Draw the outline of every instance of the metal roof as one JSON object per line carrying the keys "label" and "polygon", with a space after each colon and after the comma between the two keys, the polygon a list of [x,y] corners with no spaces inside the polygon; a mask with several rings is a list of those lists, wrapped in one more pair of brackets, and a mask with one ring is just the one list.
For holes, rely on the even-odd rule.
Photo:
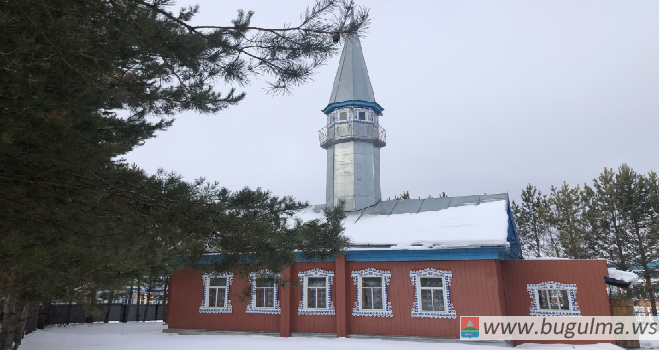
{"label": "metal roof", "polygon": [[375,102],[374,94],[368,74],[367,67],[364,59],[360,42],[358,36],[350,36],[346,38],[344,47],[341,56],[337,73],[334,82],[329,104],[350,101],[356,101]]}
{"label": "metal roof", "polygon": [[[344,223],[345,233],[352,241],[352,249],[360,248],[405,250],[412,249],[438,249],[443,248],[504,246],[518,259],[522,255],[510,207],[508,194],[479,195],[420,199],[385,200],[358,211],[348,212]],[[306,220],[320,218],[321,212],[325,205],[316,205],[307,213],[303,213],[302,218]]]}
{"label": "metal roof", "polygon": [[[479,195],[452,197],[445,197],[422,199],[412,199],[390,200],[381,201],[374,205],[361,210],[362,215],[382,215],[411,214],[430,211],[437,211],[446,209],[452,207],[458,207],[468,205],[477,205],[481,203],[485,203],[503,200],[508,200],[508,194],[503,193],[501,194]],[[319,213],[325,205],[317,205],[313,207],[313,211]]]}

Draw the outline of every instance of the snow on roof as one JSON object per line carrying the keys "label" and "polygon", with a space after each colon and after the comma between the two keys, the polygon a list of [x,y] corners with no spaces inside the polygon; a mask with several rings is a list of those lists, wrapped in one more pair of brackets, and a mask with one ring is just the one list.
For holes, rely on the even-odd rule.
{"label": "snow on roof", "polygon": [[[507,240],[509,220],[507,209],[509,196],[503,195],[454,197],[412,200],[382,201],[376,205],[357,212],[349,213],[344,223],[345,235],[351,238],[353,248],[385,248],[401,250],[459,247],[490,246],[509,246]],[[322,217],[321,206],[317,206],[298,215],[305,221]]]}
{"label": "snow on roof", "polygon": [[626,282],[630,283],[632,285],[631,286],[636,284],[639,278],[637,274],[633,272],[619,270],[615,268],[608,268],[608,273],[609,277]]}

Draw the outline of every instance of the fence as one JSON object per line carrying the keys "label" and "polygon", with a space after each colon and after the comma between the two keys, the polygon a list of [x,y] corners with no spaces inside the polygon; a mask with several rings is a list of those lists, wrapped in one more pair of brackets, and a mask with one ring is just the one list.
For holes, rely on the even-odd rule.
{"label": "fence", "polygon": [[[148,321],[163,320],[168,306],[161,304],[154,304],[144,305],[112,303],[110,304],[105,304],[98,304],[99,314],[93,317],[92,322],[119,321]],[[89,322],[84,311],[83,305],[77,304],[51,304],[49,305],[44,305],[39,315],[39,324],[44,326],[51,325],[62,325],[74,323],[84,323]],[[139,306],[139,315],[136,315],[136,310]]]}
{"label": "fence", "polygon": [[362,139],[374,139],[381,147],[385,145],[386,141],[386,130],[377,124],[361,122],[343,122],[327,126],[319,130],[319,141],[322,146],[330,141],[341,139],[359,138]]}

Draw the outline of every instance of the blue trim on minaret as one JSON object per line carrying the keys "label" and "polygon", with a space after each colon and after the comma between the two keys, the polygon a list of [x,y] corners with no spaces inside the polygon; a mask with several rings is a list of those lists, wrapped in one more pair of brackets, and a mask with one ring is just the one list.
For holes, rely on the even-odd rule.
{"label": "blue trim on minaret", "polygon": [[336,109],[349,106],[366,107],[370,108],[375,111],[378,115],[382,115],[383,108],[378,103],[374,102],[369,102],[357,100],[349,100],[351,101],[338,102],[329,104],[326,108],[321,111],[327,115]]}

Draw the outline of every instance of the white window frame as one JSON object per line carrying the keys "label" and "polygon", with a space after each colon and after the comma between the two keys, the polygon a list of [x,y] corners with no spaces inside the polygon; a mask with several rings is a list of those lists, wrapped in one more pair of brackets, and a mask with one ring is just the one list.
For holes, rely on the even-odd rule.
{"label": "white window frame", "polygon": [[[337,123],[347,123],[351,121],[352,120],[351,117],[352,117],[351,112],[349,108],[345,109],[342,109],[337,111],[336,120]],[[345,120],[341,120],[341,114],[342,112],[346,112],[347,116],[347,119]]]}
{"label": "white window frame", "polygon": [[[411,282],[413,285],[415,293],[415,298],[411,314],[412,317],[430,318],[446,318],[455,319],[457,316],[450,297],[450,290],[452,274],[451,271],[445,271],[428,268],[417,271],[411,271],[410,274]],[[426,311],[422,310],[421,282],[421,278],[440,278],[443,282],[443,290],[445,311]]]}
{"label": "white window frame", "polygon": [[[268,270],[262,270],[264,271],[249,273],[250,288],[251,290],[250,299],[245,313],[275,314],[279,314],[281,313],[279,297],[279,286],[280,274],[275,274]],[[274,298],[273,307],[256,307],[256,278],[274,278]]]}
{"label": "white window frame", "polygon": [[652,313],[652,308],[650,307],[646,307],[647,313],[648,313],[648,317],[650,322],[656,322],[655,318]]}
{"label": "white window frame", "polygon": [[[331,288],[334,278],[334,272],[317,269],[313,269],[311,270],[299,272],[298,276],[302,287],[302,299],[299,304],[298,313],[300,315],[335,315],[335,309],[331,297]],[[326,278],[326,308],[307,308],[307,299],[308,279],[311,278]]]}
{"label": "white window frame", "polygon": [[[373,116],[370,109],[364,108],[355,108],[354,115],[354,120],[363,123],[373,123]],[[359,115],[360,111],[365,113],[365,120],[359,120]]]}
{"label": "white window frame", "polygon": [[[581,312],[576,301],[577,286],[574,284],[563,284],[553,281],[549,281],[538,284],[527,284],[527,290],[532,300],[532,303],[530,309],[530,315],[549,316],[581,316]],[[569,310],[559,309],[540,309],[540,302],[538,299],[538,290],[565,290],[567,291],[569,306]]]}
{"label": "white window frame", "polygon": [[[355,302],[352,314],[354,316],[388,317],[393,317],[391,302],[389,302],[388,291],[388,287],[390,283],[391,275],[391,271],[383,271],[370,268],[358,271],[352,271],[351,276],[357,288],[357,301]],[[362,309],[362,279],[366,277],[378,277],[382,278],[383,300],[383,309],[378,310],[376,309]]]}
{"label": "white window frame", "polygon": [[[223,273],[221,274],[203,274],[203,282],[204,288],[202,304],[199,310],[200,313],[232,313],[232,307],[230,297],[230,287],[233,280],[233,273]],[[214,287],[210,287],[210,278],[227,278],[227,283],[225,287],[225,303],[224,307],[209,307],[208,302],[209,289]]]}
{"label": "white window frame", "polygon": [[[634,307],[634,311],[636,319],[636,321],[642,321],[645,319],[646,315],[645,311],[645,307]],[[641,311],[641,315],[640,313]]]}

